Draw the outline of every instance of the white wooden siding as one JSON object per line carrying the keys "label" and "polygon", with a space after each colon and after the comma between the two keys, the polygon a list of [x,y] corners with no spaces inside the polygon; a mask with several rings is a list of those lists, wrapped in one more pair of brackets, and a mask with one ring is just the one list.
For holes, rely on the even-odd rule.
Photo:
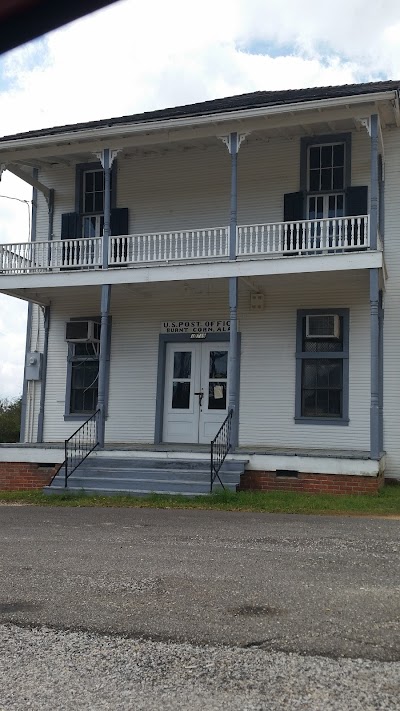
{"label": "white wooden siding", "polygon": [[[230,203],[230,156],[223,143],[217,139],[211,147],[140,153],[133,155],[120,154],[117,159],[117,206],[129,208],[129,233],[164,231],[229,225]],[[300,139],[275,139],[268,142],[251,138],[242,144],[238,157],[238,222],[244,224],[283,221],[283,201],[285,193],[298,191],[299,187],[300,155]],[[54,221],[54,235],[59,238],[61,234],[61,213],[75,211],[75,166],[57,166],[40,172],[40,178],[47,186],[55,188]],[[369,185],[370,163],[369,138],[365,130],[352,133],[352,184],[357,185]],[[48,239],[48,209],[44,197],[39,193],[37,239]]]}
{"label": "white wooden siding", "polygon": [[388,274],[384,299],[385,312],[384,319],[384,447],[387,453],[387,473],[400,475],[400,130],[384,130],[385,158],[385,257]]}
{"label": "white wooden siding", "polygon": [[[258,281],[266,294],[266,309],[256,313],[250,311],[250,291],[241,283],[239,317],[242,336],[240,403],[240,443],[252,445],[315,447],[339,449],[369,449],[369,326],[368,280],[365,274],[354,273],[342,275],[320,275],[299,276]],[[112,333],[109,414],[106,429],[106,442],[151,443],[154,437],[158,349],[160,325],[163,320],[229,318],[227,282],[192,282],[188,285],[125,287],[114,287],[112,295]],[[294,424],[296,321],[297,308],[320,307],[350,307],[350,425],[346,427],[299,425]],[[73,432],[78,426],[76,422],[64,422],[67,347],[64,338],[65,321],[72,316],[90,316],[99,313],[100,290],[85,290],[65,289],[53,300],[49,347],[48,375],[46,394],[45,441],[60,441]]]}

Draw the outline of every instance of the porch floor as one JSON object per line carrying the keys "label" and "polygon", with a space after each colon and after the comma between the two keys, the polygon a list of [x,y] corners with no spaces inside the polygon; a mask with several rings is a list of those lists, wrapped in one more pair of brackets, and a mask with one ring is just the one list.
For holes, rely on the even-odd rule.
{"label": "porch floor", "polygon": [[[232,454],[240,457],[252,455],[290,456],[301,457],[320,457],[345,459],[366,460],[370,459],[370,454],[368,450],[340,450],[332,449],[287,447],[279,445],[255,445],[238,446]],[[106,443],[103,450],[96,450],[107,452],[115,451],[158,452],[174,453],[175,452],[201,454],[210,452],[210,444],[152,443],[116,443]],[[0,450],[5,449],[64,449],[64,442],[45,442],[41,443],[0,443]]]}

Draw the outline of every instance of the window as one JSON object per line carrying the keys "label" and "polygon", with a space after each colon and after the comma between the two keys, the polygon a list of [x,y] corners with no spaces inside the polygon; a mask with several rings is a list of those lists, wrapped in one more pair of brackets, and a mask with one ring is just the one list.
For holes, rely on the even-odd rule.
{"label": "window", "polygon": [[95,412],[97,406],[98,386],[98,373],[99,367],[98,344],[90,342],[86,343],[81,343],[69,344],[71,370],[70,381],[69,414],[90,414]]}
{"label": "window", "polygon": [[299,311],[297,321],[296,409],[295,416],[296,422],[311,422],[333,424],[348,424],[348,365],[349,343],[349,315],[346,309],[337,310],[321,310]]}
{"label": "window", "polygon": [[[100,344],[96,342],[89,342],[68,343],[67,370],[65,405],[64,419],[72,419],[83,420],[95,412],[97,408],[98,390],[99,354]],[[108,355],[105,399],[107,409],[108,395],[108,384],[110,360],[111,330],[112,317],[109,317],[108,340],[107,351]],[[83,316],[70,319],[70,321],[94,321],[100,332],[100,316]]]}
{"label": "window", "polygon": [[84,170],[82,178],[82,188],[83,192],[82,197],[82,237],[98,237],[103,234],[104,222],[104,172],[101,168],[94,170]]}
{"label": "window", "polygon": [[332,144],[311,145],[308,150],[308,176],[307,180],[308,196],[308,219],[319,219],[340,217],[344,216],[345,162],[345,143],[332,143]]}

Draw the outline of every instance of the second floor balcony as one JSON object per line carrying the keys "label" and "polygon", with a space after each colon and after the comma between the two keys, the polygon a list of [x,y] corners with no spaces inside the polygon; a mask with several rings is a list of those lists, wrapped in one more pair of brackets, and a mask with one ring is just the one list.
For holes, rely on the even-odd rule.
{"label": "second floor balcony", "polygon": [[[103,237],[27,242],[0,245],[0,274],[5,275],[19,275],[74,270],[92,270],[141,267],[218,262],[228,261],[230,257],[230,227],[224,226],[172,231],[111,236],[108,244],[106,266],[104,260]],[[312,256],[345,254],[370,251],[382,251],[382,246],[378,238],[377,250],[371,250],[369,214],[356,216],[259,224],[238,225],[236,232],[236,261],[285,259],[294,258],[299,259]]]}

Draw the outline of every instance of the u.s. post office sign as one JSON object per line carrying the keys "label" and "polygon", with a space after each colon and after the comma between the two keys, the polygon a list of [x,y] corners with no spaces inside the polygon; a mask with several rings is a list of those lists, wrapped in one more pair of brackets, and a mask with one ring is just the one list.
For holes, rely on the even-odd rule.
{"label": "u.s. post office sign", "polygon": [[230,320],[214,319],[212,320],[203,320],[199,321],[195,320],[184,320],[164,321],[161,325],[161,332],[170,334],[177,333],[197,334],[218,333],[229,333],[230,329]]}

